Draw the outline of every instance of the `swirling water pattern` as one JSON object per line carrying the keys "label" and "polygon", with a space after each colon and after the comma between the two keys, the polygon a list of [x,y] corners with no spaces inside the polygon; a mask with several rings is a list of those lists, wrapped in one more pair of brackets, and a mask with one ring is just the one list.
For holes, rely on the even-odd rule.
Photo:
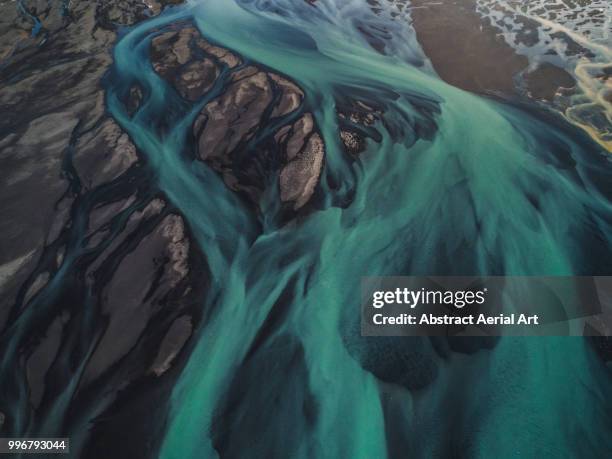
{"label": "swirling water pattern", "polygon": [[[491,350],[439,359],[428,340],[397,341],[410,361],[398,361],[409,380],[430,377],[420,391],[383,383],[363,367],[371,343],[355,333],[361,275],[430,274],[562,275],[610,273],[612,176],[610,164],[600,148],[585,135],[553,116],[475,96],[446,85],[432,74],[409,28],[391,31],[403,38],[387,57],[372,49],[357,29],[358,22],[379,20],[362,1],[319,1],[316,8],[301,0],[247,1],[206,0],[178,8],[128,30],[116,46],[114,67],[107,83],[109,110],[147,157],[161,188],[187,219],[208,262],[214,280],[204,305],[213,312],[194,338],[198,341],[174,390],[160,458],[223,457],[448,457],[457,450],[469,457],[604,457],[612,450],[610,408],[612,382],[608,371],[584,340],[572,338],[504,338]],[[325,197],[322,208],[296,223],[281,227],[251,213],[210,169],[186,156],[185,135],[203,104],[223,89],[218,87],[195,106],[186,106],[151,68],[147,51],[152,37],[166,24],[192,18],[206,38],[295,80],[306,92],[305,106],[313,112],[326,143],[326,163],[320,186]],[[377,126],[383,136],[379,144],[373,142],[357,162],[349,161],[339,147],[335,97],[359,93],[384,104],[386,124]],[[129,117],[120,97],[136,82],[147,96],[135,117]],[[157,128],[162,122],[173,127],[162,136]],[[275,200],[275,184],[267,191]]]}

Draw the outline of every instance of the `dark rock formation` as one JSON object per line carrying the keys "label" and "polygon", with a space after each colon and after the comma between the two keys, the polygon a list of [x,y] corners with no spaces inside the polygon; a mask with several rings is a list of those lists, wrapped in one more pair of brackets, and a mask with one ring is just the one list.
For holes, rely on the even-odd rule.
{"label": "dark rock formation", "polygon": [[357,155],[365,150],[366,146],[366,138],[373,138],[376,142],[380,140],[378,131],[373,128],[376,122],[382,120],[383,111],[380,107],[376,107],[361,100],[347,99],[337,101],[337,112],[340,128],[340,138],[346,152],[352,155]]}
{"label": "dark rock formation", "polygon": [[341,139],[346,150],[350,153],[354,155],[361,153],[365,148],[365,142],[363,138],[357,132],[349,130],[341,130],[340,135]]}
{"label": "dark rock formation", "polygon": [[[282,202],[292,202],[295,211],[306,204],[312,196],[322,168],[324,155],[324,144],[320,136],[312,131],[311,115],[305,115],[291,128],[296,130],[295,126],[301,124],[303,130],[291,134],[287,143],[286,154],[285,161],[280,173],[280,194]],[[307,141],[304,133],[304,129],[308,129]],[[311,121],[302,121],[306,118]],[[298,144],[294,141],[298,138]],[[299,139],[304,139],[300,143]]]}
{"label": "dark rock formation", "polygon": [[[155,70],[172,84],[181,95],[189,95],[191,90],[189,72],[195,72],[194,80],[201,83],[190,100],[194,100],[206,93],[219,81],[221,67],[229,70],[221,84],[224,90],[204,106],[193,126],[198,149],[197,156],[220,174],[227,185],[257,206],[262,193],[273,176],[278,182],[280,200],[295,211],[303,207],[312,197],[323,166],[324,144],[310,113],[300,114],[304,94],[298,86],[284,77],[248,64],[240,65],[244,60],[230,51],[211,44],[204,39],[195,28],[189,26],[182,29],[165,32],[153,40],[151,53]],[[264,135],[271,123],[276,123],[277,128]]]}
{"label": "dark rock formation", "polygon": [[210,90],[215,81],[219,75],[220,68],[212,59],[198,55],[198,47],[204,50],[208,44],[202,39],[196,29],[190,27],[182,29],[178,32],[167,32],[156,37],[152,41],[151,56],[155,71],[172,84],[184,98],[194,101]]}

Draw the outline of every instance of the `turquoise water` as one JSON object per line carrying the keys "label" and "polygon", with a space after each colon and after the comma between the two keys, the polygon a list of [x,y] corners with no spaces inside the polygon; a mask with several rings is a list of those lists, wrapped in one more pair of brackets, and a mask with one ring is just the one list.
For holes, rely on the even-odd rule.
{"label": "turquoise water", "polygon": [[[610,405],[612,384],[609,371],[584,340],[575,338],[502,338],[494,348],[471,354],[452,352],[442,359],[428,339],[393,340],[376,358],[403,355],[395,364],[407,384],[386,384],[365,368],[365,356],[372,353],[372,341],[361,339],[357,327],[360,277],[370,275],[431,274],[557,275],[610,273],[610,164],[596,144],[552,115],[536,114],[524,108],[479,97],[446,85],[431,72],[408,28],[392,31],[405,38],[388,57],[373,50],[356,28],[357,20],[380,21],[363,2],[321,1],[316,9],[301,0],[275,2],[208,0],[173,10],[128,30],[116,46],[114,68],[108,83],[108,108],[145,155],[160,187],[187,220],[210,267],[213,284],[202,306],[212,314],[197,332],[192,353],[174,388],[159,455],[163,458],[220,457],[339,457],[362,458],[401,457],[608,457],[612,451]],[[296,81],[306,92],[305,108],[312,111],[326,143],[326,162],[320,186],[324,197],[323,207],[295,223],[284,226],[260,224],[266,219],[247,208],[211,169],[190,159],[186,135],[198,111],[216,92],[194,106],[186,106],[151,68],[147,51],[152,37],[163,26],[192,18],[206,38]],[[385,104],[385,125],[377,123],[382,140],[370,143],[358,161],[350,161],[339,146],[335,97],[362,93]],[[131,119],[120,101],[122,92],[138,82],[148,95],[137,114]],[[172,119],[172,130],[160,135],[157,122]]]}

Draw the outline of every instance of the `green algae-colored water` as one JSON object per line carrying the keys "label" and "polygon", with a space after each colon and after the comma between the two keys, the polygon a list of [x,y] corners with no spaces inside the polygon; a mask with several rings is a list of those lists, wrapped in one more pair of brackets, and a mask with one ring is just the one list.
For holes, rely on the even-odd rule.
{"label": "green algae-colored water", "polygon": [[[545,275],[606,274],[610,272],[611,166],[597,144],[553,115],[526,107],[469,94],[445,84],[430,71],[409,28],[386,23],[362,1],[319,1],[316,8],[301,0],[257,1],[205,0],[177,8],[126,31],[116,48],[113,74],[108,83],[108,108],[145,154],[161,188],[187,220],[209,265],[213,282],[203,306],[211,314],[196,334],[194,347],[174,389],[159,452],[160,458],[239,457],[285,458],[484,457],[609,457],[612,452],[610,408],[612,382],[608,368],[597,358],[589,343],[580,338],[503,338],[494,346],[471,353],[451,352],[442,358],[432,341],[423,338],[387,340],[380,346],[358,334],[360,277],[371,275]],[[320,185],[325,205],[293,225],[265,224],[265,215],[257,217],[204,164],[187,159],[185,138],[196,114],[216,93],[192,107],[181,106],[169,132],[161,136],[154,126],[179,99],[151,68],[147,52],[150,40],[162,26],[191,18],[206,38],[296,81],[306,91],[305,109],[313,112],[326,144],[326,162]],[[382,141],[371,141],[358,161],[349,161],[339,145],[335,100],[355,94],[385,105],[384,122],[376,123]],[[357,28],[359,20],[390,29],[396,38],[393,52],[386,56],[372,49]],[[134,118],[128,116],[118,94],[138,82],[149,96]],[[390,358],[402,384],[383,383],[371,366]],[[277,199],[274,183],[267,194],[271,202]]]}

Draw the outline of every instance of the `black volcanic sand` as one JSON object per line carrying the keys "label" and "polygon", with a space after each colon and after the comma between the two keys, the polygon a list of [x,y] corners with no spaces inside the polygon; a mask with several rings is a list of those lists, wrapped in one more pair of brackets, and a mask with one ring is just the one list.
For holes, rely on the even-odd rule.
{"label": "black volcanic sand", "polygon": [[[0,437],[35,436],[70,436],[79,428],[79,416],[91,419],[104,413],[105,419],[88,426],[100,442],[110,445],[109,435],[116,439],[131,426],[149,426],[148,435],[156,435],[151,419],[163,422],[164,400],[186,355],[190,337],[203,317],[201,302],[209,280],[207,264],[182,216],[160,191],[131,139],[107,113],[102,82],[112,61],[111,53],[119,30],[160,13],[164,6],[177,1],[152,1],[150,9],[142,1],[69,2],[0,2],[0,171],[0,204],[3,213],[0,230]],[[88,439],[71,437],[71,449],[79,451]],[[136,441],[141,453],[151,446],[149,439]],[[155,385],[154,403],[145,389]],[[120,393],[132,401],[116,405]],[[103,453],[86,457],[112,457]]]}

